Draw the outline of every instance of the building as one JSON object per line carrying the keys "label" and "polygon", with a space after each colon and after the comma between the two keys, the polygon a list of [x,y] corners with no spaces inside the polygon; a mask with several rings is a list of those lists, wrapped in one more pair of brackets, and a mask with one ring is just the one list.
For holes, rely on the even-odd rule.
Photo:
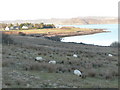
{"label": "building", "polygon": [[4,29],[6,30],[10,30],[10,28],[8,26]]}
{"label": "building", "polygon": [[16,30],[20,30],[20,26],[13,26],[13,29]]}
{"label": "building", "polygon": [[29,28],[26,26],[24,26],[21,28],[27,30]]}
{"label": "building", "polygon": [[18,26],[13,26],[8,29],[12,30],[20,30],[20,27]]}

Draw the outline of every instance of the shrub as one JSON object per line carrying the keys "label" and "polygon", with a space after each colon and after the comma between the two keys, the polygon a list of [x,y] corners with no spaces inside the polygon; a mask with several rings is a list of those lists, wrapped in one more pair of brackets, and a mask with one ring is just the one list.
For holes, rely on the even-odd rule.
{"label": "shrub", "polygon": [[14,60],[3,60],[2,63],[2,67],[8,67],[9,65],[13,65],[14,64]]}
{"label": "shrub", "polygon": [[52,37],[44,37],[47,39],[55,41],[61,41],[61,38],[58,36],[54,36]]}
{"label": "shrub", "polygon": [[48,64],[47,68],[49,73],[51,73],[56,72],[56,68],[55,65],[52,65]]}
{"label": "shrub", "polygon": [[110,70],[101,71],[99,74],[99,76],[100,76],[106,79],[112,79],[114,77],[118,76],[118,71],[110,69]]}
{"label": "shrub", "polygon": [[112,76],[118,76],[118,70],[116,69],[111,72]]}
{"label": "shrub", "polygon": [[10,36],[11,35],[5,34],[3,32],[2,37],[2,44],[7,44],[7,45],[12,44],[16,43],[14,41]]}
{"label": "shrub", "polygon": [[72,56],[72,55],[68,53],[67,56]]}
{"label": "shrub", "polygon": [[109,46],[114,47],[120,47],[120,43],[118,42],[114,42]]}
{"label": "shrub", "polygon": [[108,73],[110,72],[105,72],[104,77],[106,79],[111,79],[112,78],[112,74]]}
{"label": "shrub", "polygon": [[92,69],[88,71],[88,76],[93,77],[97,76],[96,75],[95,69]]}
{"label": "shrub", "polygon": [[71,72],[71,69],[67,70],[69,69],[63,66],[65,65],[57,65],[57,70],[60,74],[61,71],[62,73],[67,72]]}
{"label": "shrub", "polygon": [[26,34],[22,32],[17,33],[22,36],[25,36]]}
{"label": "shrub", "polygon": [[54,65],[52,65],[48,63],[42,63],[34,62],[36,63],[31,63],[28,65],[24,65],[24,69],[29,70],[42,71],[46,71],[50,73],[55,72],[56,72],[56,66]]}

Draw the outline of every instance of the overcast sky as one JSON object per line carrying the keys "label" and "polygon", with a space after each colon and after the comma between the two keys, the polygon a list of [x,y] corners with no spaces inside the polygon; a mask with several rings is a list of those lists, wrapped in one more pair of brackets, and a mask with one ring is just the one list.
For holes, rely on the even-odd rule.
{"label": "overcast sky", "polygon": [[59,18],[70,18],[82,16],[116,16],[117,18],[118,14],[118,1],[120,1],[120,0],[0,0],[0,20],[18,20],[23,19],[21,20],[30,19],[38,19]]}

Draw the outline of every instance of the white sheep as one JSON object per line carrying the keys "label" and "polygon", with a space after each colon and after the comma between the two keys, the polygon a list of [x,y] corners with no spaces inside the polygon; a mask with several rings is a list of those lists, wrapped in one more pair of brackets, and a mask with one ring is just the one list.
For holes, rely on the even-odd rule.
{"label": "white sheep", "polygon": [[75,69],[77,70],[74,70],[74,74],[80,77],[82,76],[82,74],[79,70]]}
{"label": "white sheep", "polygon": [[46,60],[41,57],[37,57],[36,56],[35,61],[43,61]]}
{"label": "white sheep", "polygon": [[108,56],[112,57],[113,55],[112,54],[108,54]]}
{"label": "white sheep", "polygon": [[74,55],[72,56],[77,58],[78,56],[76,54],[72,54]]}
{"label": "white sheep", "polygon": [[49,61],[50,64],[56,64],[56,61],[54,60]]}

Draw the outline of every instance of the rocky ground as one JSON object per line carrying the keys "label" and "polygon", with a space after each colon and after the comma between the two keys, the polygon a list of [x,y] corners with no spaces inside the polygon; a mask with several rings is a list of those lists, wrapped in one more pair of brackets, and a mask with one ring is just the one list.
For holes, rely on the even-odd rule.
{"label": "rocky ground", "polygon": [[[3,43],[2,50],[2,87],[5,88],[57,88],[78,88],[76,87],[83,88],[117,88],[118,86],[118,50],[117,48],[89,45],[77,44],[71,43],[67,43],[49,40],[43,37],[35,37],[25,36],[13,35],[10,37],[14,40],[15,44],[8,45],[4,44]],[[81,78],[73,74],[73,69],[79,69],[85,77]],[[42,62],[37,62],[33,59],[38,56],[39,56],[46,60]],[[58,62],[54,65],[50,64],[47,62],[50,60],[55,60]],[[75,54],[79,57],[73,57],[73,54]],[[109,56],[107,55],[111,54],[114,56]]]}

